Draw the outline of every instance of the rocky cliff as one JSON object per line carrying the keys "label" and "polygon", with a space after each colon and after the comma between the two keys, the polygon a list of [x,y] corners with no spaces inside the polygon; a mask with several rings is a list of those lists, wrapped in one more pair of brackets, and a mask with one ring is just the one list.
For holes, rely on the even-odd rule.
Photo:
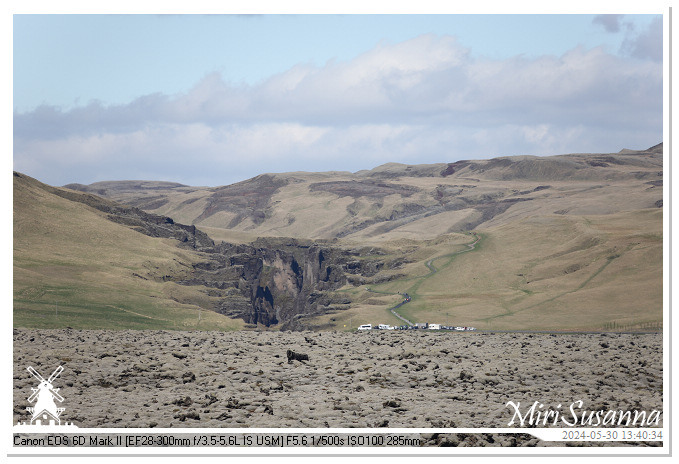
{"label": "rocky cliff", "polygon": [[349,309],[350,298],[334,292],[349,283],[360,284],[377,273],[385,264],[377,255],[365,257],[371,251],[358,249],[340,249],[329,244],[291,239],[260,238],[249,245],[235,245],[222,242],[205,254],[207,260],[195,266],[192,279],[177,281],[184,285],[205,285],[220,302],[215,310],[230,317],[241,318],[249,324],[278,325],[283,329],[300,329],[303,325],[301,319],[331,311]]}
{"label": "rocky cliff", "polygon": [[[286,329],[299,329],[303,327],[302,319],[306,316],[318,315],[328,311],[348,309],[351,302],[349,298],[334,292],[349,283],[360,285],[379,272],[385,265],[379,252],[372,248],[354,249],[339,248],[330,243],[305,240],[278,238],[260,238],[250,244],[215,243],[210,237],[195,227],[178,223],[166,216],[151,214],[134,207],[121,205],[93,194],[52,187],[41,183],[41,188],[66,199],[86,205],[104,213],[108,219],[149,236],[176,239],[179,246],[199,253],[203,260],[194,266],[188,279],[186,274],[153,276],[164,281],[173,281],[181,285],[202,286],[215,303],[214,310],[229,317],[243,319],[246,323],[280,327]],[[28,177],[15,172],[16,177]]]}

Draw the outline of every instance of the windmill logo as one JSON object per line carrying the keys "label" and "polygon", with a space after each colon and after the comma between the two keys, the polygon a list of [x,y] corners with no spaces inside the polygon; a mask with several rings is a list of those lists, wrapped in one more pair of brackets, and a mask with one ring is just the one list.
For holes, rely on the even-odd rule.
{"label": "windmill logo", "polygon": [[31,365],[26,369],[40,382],[36,388],[30,388],[33,392],[28,399],[29,404],[35,402],[35,406],[26,408],[32,415],[30,423],[19,423],[18,426],[73,426],[73,424],[61,423],[60,415],[66,410],[62,407],[57,407],[55,400],[61,403],[65,400],[59,393],[59,388],[54,388],[53,381],[60,375],[64,368],[60,365],[54,371],[46,381]]}

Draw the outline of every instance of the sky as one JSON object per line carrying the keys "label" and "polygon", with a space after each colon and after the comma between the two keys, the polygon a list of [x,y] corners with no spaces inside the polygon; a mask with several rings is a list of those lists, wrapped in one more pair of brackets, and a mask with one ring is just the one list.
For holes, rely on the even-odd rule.
{"label": "sky", "polygon": [[52,185],[117,180],[163,180],[198,186],[225,186],[263,173],[301,171],[359,171],[390,162],[419,164],[520,155],[542,156],[582,152],[610,153],[626,148],[642,150],[663,141],[663,16],[667,8],[641,14],[383,14],[375,15],[353,14],[131,14],[14,14],[12,19],[13,169]]}

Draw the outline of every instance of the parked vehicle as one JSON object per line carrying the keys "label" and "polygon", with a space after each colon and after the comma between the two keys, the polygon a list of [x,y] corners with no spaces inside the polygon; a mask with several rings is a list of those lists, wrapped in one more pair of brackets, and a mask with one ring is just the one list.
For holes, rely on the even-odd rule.
{"label": "parked vehicle", "polygon": [[358,327],[358,329],[359,331],[370,330],[372,329],[372,324],[364,324]]}

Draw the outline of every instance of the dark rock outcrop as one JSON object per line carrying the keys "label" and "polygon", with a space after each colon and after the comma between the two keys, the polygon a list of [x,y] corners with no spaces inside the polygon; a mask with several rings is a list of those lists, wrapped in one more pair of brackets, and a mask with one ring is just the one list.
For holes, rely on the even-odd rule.
{"label": "dark rock outcrop", "polygon": [[303,329],[302,318],[348,308],[352,300],[334,292],[348,283],[361,282],[349,279],[358,275],[364,278],[374,276],[384,265],[378,258],[357,260],[357,251],[340,249],[327,244],[289,239],[260,238],[251,244],[235,245],[222,242],[205,254],[209,261],[194,265],[193,279],[177,281],[184,285],[203,285],[222,290],[219,303],[215,310],[230,317],[241,318],[249,324],[278,325],[286,329]]}
{"label": "dark rock outcrop", "polygon": [[307,354],[297,353],[291,350],[287,350],[286,354],[289,365],[290,364],[294,361],[301,361],[299,362],[309,361],[309,357]]}
{"label": "dark rock outcrop", "polygon": [[[205,259],[194,265],[189,275],[185,270],[181,275],[144,276],[134,274],[143,279],[154,278],[189,286],[201,286],[214,303],[213,310],[233,318],[241,318],[248,324],[278,325],[286,329],[304,329],[302,318],[349,308],[351,301],[347,296],[334,292],[347,284],[360,285],[380,271],[385,265],[378,249],[342,249],[329,243],[283,238],[260,238],[250,244],[215,243],[209,236],[192,225],[180,224],[168,217],[147,213],[135,207],[125,206],[90,193],[54,187],[39,183],[39,187],[63,198],[86,205],[105,214],[108,219],[149,236],[176,239],[180,247],[192,249]],[[15,171],[14,176],[29,178]]]}

